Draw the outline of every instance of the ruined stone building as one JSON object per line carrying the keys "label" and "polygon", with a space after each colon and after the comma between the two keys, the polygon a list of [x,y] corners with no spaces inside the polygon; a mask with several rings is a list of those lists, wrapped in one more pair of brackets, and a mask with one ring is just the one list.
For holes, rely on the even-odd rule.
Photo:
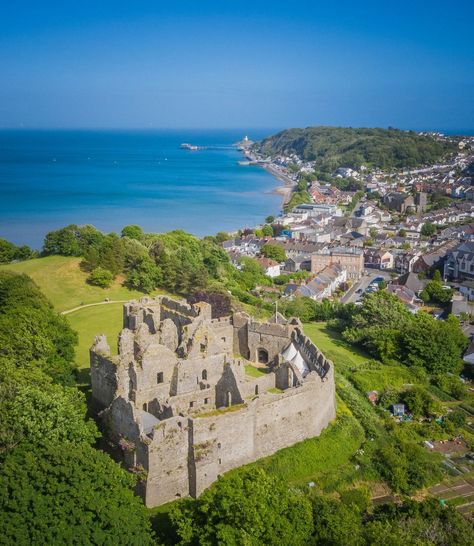
{"label": "ruined stone building", "polygon": [[123,446],[126,466],[140,475],[139,490],[149,508],[188,495],[196,497],[222,474],[231,469],[271,454],[282,448],[318,435],[335,416],[335,390],[333,365],[304,334],[298,319],[287,321],[279,314],[268,322],[257,322],[244,313],[212,320],[210,304],[202,303],[192,305],[161,296],[130,302],[124,306],[124,327],[119,336],[117,356],[113,356],[104,336],[97,336],[91,350],[91,375],[93,400],[100,414],[110,440]]}

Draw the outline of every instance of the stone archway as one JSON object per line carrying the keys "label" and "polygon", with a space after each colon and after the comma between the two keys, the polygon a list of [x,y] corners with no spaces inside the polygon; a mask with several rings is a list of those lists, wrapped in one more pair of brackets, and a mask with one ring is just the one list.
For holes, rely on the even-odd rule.
{"label": "stone archway", "polygon": [[269,355],[267,350],[263,348],[259,348],[258,350],[257,348],[257,362],[264,364],[268,364],[269,359]]}

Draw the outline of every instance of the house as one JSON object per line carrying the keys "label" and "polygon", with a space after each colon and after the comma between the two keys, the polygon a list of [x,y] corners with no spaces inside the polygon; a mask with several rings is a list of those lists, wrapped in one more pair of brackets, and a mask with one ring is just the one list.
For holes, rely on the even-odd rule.
{"label": "house", "polygon": [[419,306],[415,304],[416,300],[416,294],[411,290],[407,287],[395,284],[390,284],[387,288],[387,292],[391,294],[396,296],[402,303],[404,303],[408,310],[414,314],[419,310]]}
{"label": "house", "polygon": [[[457,242],[455,241],[448,241],[435,249],[428,252],[418,257],[418,258],[413,265],[412,271],[416,273],[423,273],[436,268],[442,264],[446,257],[452,250],[456,246]],[[474,273],[474,267],[473,270]]]}
{"label": "house", "polygon": [[283,269],[287,272],[297,272],[301,270],[305,270],[310,271],[311,267],[311,261],[309,257],[304,255],[298,255],[291,258],[288,258]]}
{"label": "house", "polygon": [[400,213],[404,213],[409,209],[415,207],[415,201],[412,195],[402,192],[395,192],[390,192],[385,195],[382,200],[383,204],[390,210],[394,210]]}
{"label": "house", "polygon": [[474,301],[474,280],[463,280],[459,286],[459,292],[469,301]]}
{"label": "house", "polygon": [[327,267],[305,284],[288,284],[285,289],[284,294],[285,297],[305,296],[318,301],[331,297],[334,292],[338,289],[340,285],[346,282],[347,278],[347,271],[336,264]]}
{"label": "house", "polygon": [[395,280],[392,284],[403,286],[410,290],[417,295],[422,291],[427,284],[428,280],[424,279],[420,279],[414,272],[409,272],[402,275]]}
{"label": "house", "polygon": [[394,265],[394,258],[393,254],[386,250],[382,249],[375,249],[369,247],[364,250],[364,263],[365,267],[371,268],[384,269],[393,269]]}
{"label": "house", "polygon": [[333,247],[311,254],[311,272],[316,274],[320,272],[328,266],[336,264],[347,271],[347,279],[354,280],[358,280],[362,275],[364,268],[364,257],[362,249],[351,247]]}
{"label": "house", "polygon": [[456,247],[451,249],[453,250],[447,254],[444,266],[444,277],[452,279],[474,279],[474,242],[470,241],[457,245],[456,241],[454,241]]}
{"label": "house", "polygon": [[473,338],[470,343],[463,356],[463,361],[468,364],[473,365],[474,365],[474,338]]}
{"label": "house", "polygon": [[262,267],[266,275],[272,278],[279,276],[281,272],[280,264],[274,260],[264,257],[260,257],[256,259]]}

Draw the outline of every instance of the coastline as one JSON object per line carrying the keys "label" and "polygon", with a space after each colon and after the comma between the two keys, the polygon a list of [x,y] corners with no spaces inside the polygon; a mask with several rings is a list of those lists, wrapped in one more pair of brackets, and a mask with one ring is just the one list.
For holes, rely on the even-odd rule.
{"label": "coastline", "polygon": [[273,189],[270,193],[282,196],[281,211],[291,199],[291,197],[298,182],[296,182],[283,173],[275,166],[271,163],[259,162],[253,153],[242,150],[245,158],[257,163],[255,164],[264,169],[280,182],[283,182],[283,185],[279,185]]}
{"label": "coastline", "polygon": [[296,186],[296,182],[291,179],[287,176],[282,173],[278,170],[271,164],[260,164],[260,166],[275,177],[279,181],[284,183],[284,186],[278,185],[272,192],[281,196],[282,196],[282,209],[290,201],[293,191]]}

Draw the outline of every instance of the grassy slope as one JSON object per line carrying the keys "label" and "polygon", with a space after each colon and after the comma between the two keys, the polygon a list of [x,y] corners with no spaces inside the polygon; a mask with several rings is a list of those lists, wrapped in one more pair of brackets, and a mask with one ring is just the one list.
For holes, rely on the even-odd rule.
{"label": "grassy slope", "polygon": [[0,266],[0,270],[9,270],[29,275],[38,285],[59,312],[85,304],[100,302],[107,298],[111,300],[127,300],[142,296],[140,292],[130,290],[122,286],[116,281],[108,290],[86,284],[87,273],[82,271],[79,266],[81,258],[57,256],[48,256],[48,257]]}
{"label": "grassy slope", "polygon": [[371,390],[383,391],[389,387],[399,389],[405,384],[410,383],[413,379],[408,368],[400,365],[382,365],[378,368],[371,367],[371,362],[377,367],[377,363],[368,355],[347,343],[338,333],[327,329],[325,323],[309,323],[304,326],[305,332],[330,360],[334,362],[337,371],[351,374],[351,380],[363,394]]}
{"label": "grassy slope", "polygon": [[[102,302],[107,298],[111,300],[129,300],[143,296],[141,292],[129,290],[116,281],[109,289],[103,289],[86,284],[87,274],[80,269],[80,258],[56,256],[47,257],[31,260],[14,264],[0,266],[0,271],[9,270],[29,275],[38,285],[59,312],[77,307],[83,304],[97,303]],[[117,351],[117,336],[122,327],[122,303],[112,303],[110,304],[84,308],[67,315],[67,319],[79,335],[79,343],[76,349],[76,362],[81,371],[79,378],[80,383],[88,382],[89,357],[88,352],[95,336],[99,334],[106,334],[113,354]]]}
{"label": "grassy slope", "polygon": [[[67,316],[67,318],[72,327],[79,333],[79,341],[76,351],[76,363],[81,370],[88,370],[89,364],[89,349],[93,342],[95,336],[101,334],[105,334],[111,349],[112,354],[117,354],[117,338],[119,333],[122,328],[123,303],[112,304],[86,308],[77,311]],[[81,376],[82,380],[87,380],[87,374],[82,371]]]}

